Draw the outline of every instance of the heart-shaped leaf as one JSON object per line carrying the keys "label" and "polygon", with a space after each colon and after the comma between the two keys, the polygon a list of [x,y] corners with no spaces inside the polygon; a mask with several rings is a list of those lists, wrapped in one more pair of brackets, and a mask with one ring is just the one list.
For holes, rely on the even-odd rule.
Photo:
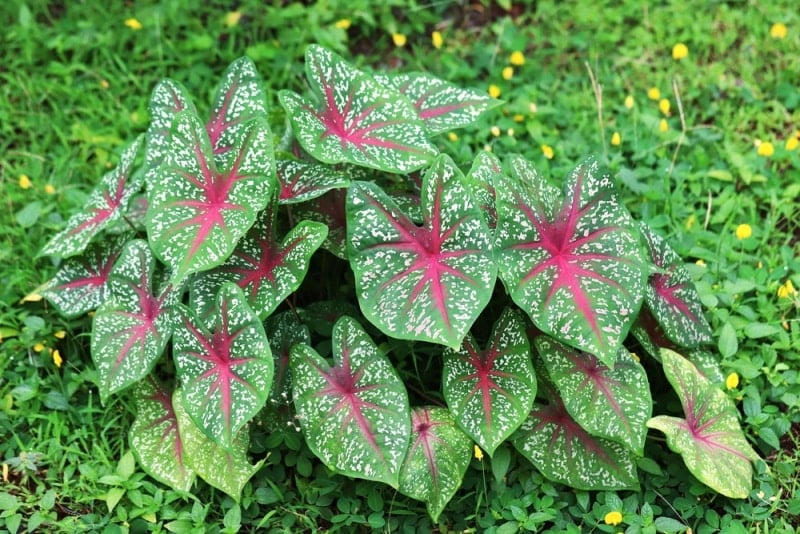
{"label": "heart-shaped leaf", "polygon": [[693,364],[675,352],[665,349],[661,353],[663,367],[668,380],[677,393],[683,406],[685,419],[663,415],[656,416],[647,422],[647,426],[661,431],[666,435],[668,447],[681,455],[690,472],[702,482],[721,494],[733,498],[747,498],[752,488],[753,462],[759,459],[742,432],[738,420],[738,412],[732,401],[719,389],[702,376]]}
{"label": "heart-shaped leaf", "polygon": [[294,160],[281,159],[276,161],[277,169],[277,176],[280,190],[279,195],[279,204],[291,204],[303,202],[319,197],[331,189],[345,188],[349,185],[350,181],[346,175],[328,166]]}
{"label": "heart-shaped leaf", "polygon": [[427,73],[414,72],[389,75],[376,75],[375,79],[384,86],[392,86],[409,98],[429,131],[436,134],[463,127],[474,123],[482,113],[503,103],[491,97],[483,91],[462,88]]}
{"label": "heart-shaped leaf", "polygon": [[481,350],[471,335],[467,335],[458,351],[448,349],[444,351],[443,392],[448,405],[460,427],[470,435],[489,455],[493,455],[496,448],[524,422],[531,410],[536,393],[536,379],[531,362],[530,346],[526,335],[524,322],[516,313],[506,309],[496,323],[486,349]]}
{"label": "heart-shaped leaf", "polygon": [[652,414],[652,400],[645,370],[630,354],[625,348],[620,349],[614,366],[609,368],[593,356],[579,351],[544,336],[535,339],[535,345],[551,379],[555,384],[570,416],[584,429],[594,436],[621,442],[639,455],[643,455],[644,444],[647,432],[645,424]]}
{"label": "heart-shaped leaf", "polygon": [[469,329],[491,297],[496,275],[496,268],[491,256],[491,239],[486,223],[471,196],[462,183],[463,176],[448,156],[441,156],[424,175],[422,191],[423,227],[416,226],[376,184],[354,181],[347,199],[348,255],[355,278],[359,303],[365,316],[386,334],[401,339],[426,340],[457,348]]}
{"label": "heart-shaped leaf", "polygon": [[331,469],[348,476],[380,481],[397,488],[399,472],[407,449],[411,430],[410,410],[406,391],[392,364],[379,350],[357,322],[349,317],[341,317],[334,327],[332,339],[335,363],[332,367],[310,346],[303,344],[296,345],[291,351],[293,379],[293,395],[299,420],[310,449]]}
{"label": "heart-shaped leaf", "polygon": [[150,476],[171,487],[185,491],[189,491],[195,479],[196,474],[186,463],[184,447],[178,428],[178,423],[172,404],[172,396],[152,379],[148,378],[139,382],[134,393],[137,409],[137,415],[128,433],[131,447],[139,464]]}
{"label": "heart-shaped leaf", "polygon": [[300,343],[311,344],[311,337],[309,329],[300,319],[297,313],[293,310],[270,316],[266,323],[265,328],[275,363],[275,373],[270,398],[273,403],[287,405],[291,402],[292,383],[291,376],[291,364],[290,355],[292,347]]}
{"label": "heart-shaped leaf", "polygon": [[142,240],[134,240],[127,245],[109,275],[109,285],[112,297],[98,309],[93,321],[91,344],[91,354],[99,374],[99,391],[103,403],[111,395],[139,381],[150,372],[165,348],[173,326],[173,307],[176,296],[169,288],[160,295],[153,291],[153,277],[155,261],[146,242]]}
{"label": "heart-shaped leaf", "polygon": [[320,197],[315,198],[305,203],[299,204],[295,212],[297,217],[324,224],[328,229],[328,236],[323,242],[322,247],[341,259],[347,259],[346,246],[346,220],[345,203],[348,189],[338,188],[329,191]]}
{"label": "heart-shaped leaf", "polygon": [[497,223],[496,194],[496,184],[504,183],[502,167],[497,157],[482,150],[475,159],[469,172],[466,176],[464,182],[474,198],[481,212],[484,216],[490,230],[495,230]]}
{"label": "heart-shaped leaf", "polygon": [[500,276],[514,301],[527,312],[537,327],[558,340],[595,355],[608,366],[613,366],[616,355],[641,305],[646,272],[636,227],[623,205],[619,203],[612,178],[591,159],[578,166],[569,176],[564,186],[563,197],[522,159],[512,160],[514,175],[498,187],[498,224],[496,232],[495,249]]}
{"label": "heart-shaped leaf", "polygon": [[229,449],[223,449],[196,426],[181,402],[182,392],[178,388],[173,394],[172,402],[185,452],[185,459],[188,466],[210,485],[221,490],[238,502],[240,499],[242,490],[247,482],[262,466],[265,460],[263,459],[251,465],[247,456],[249,445],[249,432],[244,428],[236,433]]}
{"label": "heart-shaped leaf", "polygon": [[181,112],[187,111],[192,114],[196,114],[196,109],[188,92],[181,84],[171,80],[165,79],[158,83],[153,91],[149,105],[150,125],[147,131],[146,138],[145,160],[147,189],[151,189],[158,175],[159,168],[165,156],[171,149],[172,126],[175,119]]}
{"label": "heart-shaped leaf", "polygon": [[274,363],[263,326],[258,316],[250,307],[240,288],[232,283],[227,283],[219,289],[216,314],[208,331],[187,308],[181,306],[183,314],[183,328],[176,329],[174,340],[174,357],[178,373],[182,383],[182,402],[188,414],[199,428],[224,449],[231,450],[237,432],[264,406],[268,397],[274,372]]}
{"label": "heart-shaped leaf", "polygon": [[248,233],[239,243],[233,253],[223,265],[201,274],[192,285],[192,304],[202,318],[212,306],[219,288],[225,282],[234,282],[245,291],[250,305],[262,318],[266,318],[283,300],[298,288],[306,275],[311,257],[327,236],[327,228],[323,224],[309,221],[302,221],[286,235],[282,242],[277,240],[277,198],[274,196]]}
{"label": "heart-shaped leaf", "polygon": [[61,314],[69,318],[78,316],[96,309],[111,296],[107,282],[108,276],[130,235],[125,235],[90,245],[82,255],[66,260],[54,277],[45,284],[39,293],[54,305]]}
{"label": "heart-shaped leaf", "polygon": [[413,409],[412,415],[412,425],[411,444],[401,470],[399,489],[401,493],[426,503],[429,515],[435,523],[440,514],[460,486],[470,462],[472,449],[472,442],[468,436],[456,426],[452,416],[446,409],[431,407]]}
{"label": "heart-shaped leaf", "polygon": [[230,254],[238,241],[253,224],[257,214],[266,204],[274,184],[274,170],[271,135],[266,123],[256,120],[249,123],[243,128],[235,148],[215,157],[208,136],[198,118],[185,111],[175,119],[169,151],[151,193],[147,221],[148,236],[152,247],[157,256],[173,269],[173,278],[176,283],[191,273],[206,270],[221,264]]}
{"label": "heart-shaped leaf", "polygon": [[55,235],[45,246],[39,254],[49,254],[69,257],[83,252],[93,237],[110,224],[121,218],[131,199],[141,188],[143,181],[141,174],[134,175],[134,164],[144,136],[140,136],[122,152],[118,166],[104,176],[89,196],[82,210],[70,217],[64,230]]}
{"label": "heart-shaped leaf", "polygon": [[639,489],[634,453],[618,442],[591,436],[571,418],[559,399],[555,403],[546,406],[536,405],[526,421],[511,439],[514,446],[522,455],[532,462],[545,477],[581,490],[608,490]]}
{"label": "heart-shaped leaf", "polygon": [[673,342],[684,347],[693,348],[701,344],[711,342],[711,329],[703,314],[699,296],[690,276],[681,259],[661,236],[657,234],[646,224],[641,222],[640,230],[647,244],[651,260],[660,271],[651,275],[645,290],[645,302],[665,334]]}
{"label": "heart-shaped leaf", "polygon": [[410,101],[399,93],[384,86],[367,74],[357,70],[337,55],[319,46],[313,45],[307,49],[305,65],[308,81],[319,102],[318,106],[290,91],[279,92],[280,101],[290,119],[295,136],[304,149],[316,159],[326,163],[347,162],[383,170],[388,172],[407,173],[427,165],[438,152],[427,138],[427,131]]}

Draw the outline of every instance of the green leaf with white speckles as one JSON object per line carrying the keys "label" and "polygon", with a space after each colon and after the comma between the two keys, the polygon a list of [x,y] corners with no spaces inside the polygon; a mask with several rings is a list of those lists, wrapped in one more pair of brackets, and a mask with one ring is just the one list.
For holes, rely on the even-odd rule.
{"label": "green leaf with white speckles", "polygon": [[326,163],[347,162],[383,170],[388,172],[407,173],[427,165],[438,152],[427,138],[427,131],[410,101],[400,93],[382,85],[369,75],[356,69],[337,55],[317,45],[311,45],[307,50],[305,63],[308,81],[319,103],[315,104],[290,91],[284,90],[279,93],[280,101],[290,119],[295,136],[304,149],[315,158]]}
{"label": "green leaf with white speckles", "polygon": [[568,176],[561,194],[520,157],[512,161],[513,176],[497,187],[498,220],[494,248],[499,274],[512,298],[530,317],[536,326],[545,333],[576,348],[595,355],[606,365],[611,365],[641,306],[647,270],[635,224],[617,196],[613,180],[593,159],[586,160]]}
{"label": "green leaf with white speckles", "polygon": [[392,364],[379,350],[357,322],[349,317],[341,317],[334,327],[333,336],[334,366],[329,365],[310,345],[298,344],[291,351],[293,382],[293,395],[298,418],[310,449],[329,467],[339,473],[350,476],[383,482],[397,488],[399,472],[407,449],[411,430],[410,411],[406,390]]}
{"label": "green leaf with white speckles", "polygon": [[136,402],[137,415],[128,433],[131,447],[139,464],[150,476],[171,487],[185,491],[189,491],[196,477],[195,471],[186,464],[184,445],[179,432],[177,419],[172,404],[172,395],[159,385],[151,377],[142,381],[137,385],[134,395]]}
{"label": "green leaf with white speckles", "polygon": [[331,189],[346,188],[351,181],[344,173],[329,166],[295,160],[280,159],[276,161],[277,167],[277,175],[279,186],[279,204],[292,204],[304,202],[321,196]]}
{"label": "green leaf with white speckles", "polygon": [[444,351],[443,392],[448,405],[460,427],[466,431],[489,455],[524,422],[531,410],[536,393],[536,378],[531,361],[530,347],[525,331],[525,325],[517,313],[507,309],[496,323],[486,348],[480,349],[472,336],[468,334],[458,351],[448,349]]}
{"label": "green leaf with white speckles", "polygon": [[347,199],[348,253],[351,267],[355,274],[357,296],[364,315],[386,334],[397,338],[429,341],[457,348],[476,319],[491,297],[496,276],[496,268],[490,251],[491,237],[482,215],[462,182],[463,176],[449,157],[442,155],[424,175],[422,189],[423,226],[417,226],[375,183],[353,182]]}
{"label": "green leaf with white speckles", "polygon": [[201,324],[191,311],[181,305],[183,328],[176,329],[174,336],[174,358],[182,386],[182,402],[189,415],[198,427],[224,449],[230,450],[238,431],[266,404],[273,378],[274,364],[270,348],[263,326],[258,316],[250,307],[241,289],[233,283],[226,283],[219,289],[216,311],[211,325]]}
{"label": "green leaf with white speckles", "polygon": [[151,189],[158,176],[159,168],[165,156],[171,149],[171,134],[173,122],[180,112],[188,111],[193,114],[197,113],[196,109],[188,92],[181,84],[165,78],[154,87],[149,106],[150,123],[146,136],[145,162],[146,172],[145,178],[148,190]]}
{"label": "green leaf with white speckles", "polygon": [[266,321],[265,328],[273,355],[275,363],[275,374],[270,396],[271,401],[275,404],[290,405],[292,400],[291,360],[290,355],[292,347],[300,343],[311,344],[311,336],[309,327],[303,323],[298,315],[301,310],[290,310],[270,316]]}
{"label": "green leaf with white speckles", "polygon": [[472,441],[455,423],[452,416],[446,409],[433,407],[415,408],[412,414],[412,426],[411,443],[401,470],[399,492],[426,503],[428,512],[435,523],[440,514],[460,486],[470,462],[472,453]]}
{"label": "green leaf with white speckles", "polygon": [[573,419],[592,435],[620,442],[624,444],[639,455],[643,455],[644,444],[647,432],[645,424],[652,414],[652,400],[645,370],[630,354],[625,348],[620,349],[613,367],[609,368],[592,355],[584,353],[541,335],[534,342],[550,377],[557,387],[567,410]]}
{"label": "green leaf with white speckles", "polygon": [[733,498],[747,498],[752,488],[753,462],[760,459],[748,442],[739,424],[737,408],[725,393],[706,379],[691,362],[671,350],[663,349],[661,353],[662,363],[668,380],[679,396],[686,419],[663,415],[655,416],[647,422],[647,426],[661,431],[666,435],[668,447],[681,455],[690,472],[702,482],[721,494]]}
{"label": "green leaf with white speckles", "polygon": [[465,177],[464,183],[473,196],[480,210],[483,214],[490,230],[494,231],[497,225],[496,192],[497,185],[504,183],[503,171],[499,160],[496,156],[482,150],[476,157],[470,170]]}

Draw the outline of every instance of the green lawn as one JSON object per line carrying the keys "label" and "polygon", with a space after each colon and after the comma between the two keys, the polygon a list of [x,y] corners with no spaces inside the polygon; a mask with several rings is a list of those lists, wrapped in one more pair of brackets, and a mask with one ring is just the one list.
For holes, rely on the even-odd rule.
{"label": "green lawn", "polygon": [[[440,518],[439,532],[634,532],[653,523],[664,532],[794,532],[799,528],[800,358],[800,142],[800,15],[794,2],[735,3],[677,2],[648,6],[636,1],[600,8],[593,2],[441,2],[344,0],[298,3],[260,2],[71,2],[27,1],[2,3],[3,64],[0,70],[0,237],[0,442],[0,530],[16,532],[374,531],[423,532],[434,529],[423,506],[382,485],[334,475],[312,455],[294,428],[272,428],[267,420],[254,427],[251,454],[267,462],[246,487],[240,504],[200,482],[190,494],[174,491],[148,477],[134,464],[125,432],[135,416],[132,400],[123,393],[101,406],[89,350],[90,317],[65,320],[35,294],[59,267],[56,259],[36,254],[82,204],[96,181],[117,162],[122,146],[147,129],[149,95],[156,82],[165,77],[182,82],[206,107],[227,64],[243,54],[254,58],[277,109],[277,89],[304,87],[302,58],[307,45],[316,42],[332,48],[359,65],[376,69],[425,70],[461,85],[486,90],[506,102],[469,127],[437,139],[463,168],[482,150],[524,153],[542,173],[561,178],[588,154],[596,153],[618,178],[627,208],[659,231],[686,260],[714,331],[714,347],[751,444],[764,459],[748,499],[734,500],[715,495],[693,478],[651,431],[647,452],[656,462],[642,463],[640,492],[584,492],[551,483],[508,448],[491,458],[473,459],[463,485]],[[613,527],[603,521],[609,511],[621,511],[622,523]]]}

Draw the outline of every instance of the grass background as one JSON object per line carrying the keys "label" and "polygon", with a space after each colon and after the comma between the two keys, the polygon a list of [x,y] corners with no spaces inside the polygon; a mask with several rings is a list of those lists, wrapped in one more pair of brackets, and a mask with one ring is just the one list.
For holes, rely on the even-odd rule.
{"label": "grass background", "polygon": [[[790,140],[800,135],[800,16],[793,2],[623,2],[618,4],[482,1],[443,2],[342,0],[311,2],[117,2],[3,2],[0,11],[3,63],[0,69],[0,337],[0,459],[7,467],[0,488],[0,529],[15,531],[200,532],[338,530],[515,532],[519,530],[614,532],[651,526],[667,532],[689,527],[695,532],[795,532],[800,505],[797,444],[800,439],[800,296],[777,293],[790,280],[800,288],[800,152]],[[124,394],[100,407],[88,349],[87,318],[65,321],[43,302],[22,302],[55,272],[57,264],[36,252],[82,204],[96,180],[116,162],[121,145],[146,129],[148,96],[156,81],[166,76],[185,84],[202,110],[227,64],[244,53],[255,59],[276,107],[278,88],[304,89],[302,57],[307,43],[328,45],[360,65],[377,69],[426,70],[465,86],[498,90],[506,103],[473,126],[437,140],[463,166],[479,151],[521,152],[554,177],[561,177],[580,159],[595,152],[616,172],[631,213],[654,226],[688,262],[714,330],[724,373],[736,373],[740,383],[728,391],[740,407],[746,434],[770,467],[760,466],[750,498],[737,502],[714,495],[687,475],[678,457],[652,439],[647,452],[659,464],[643,463],[641,492],[579,492],[550,483],[506,451],[474,463],[438,526],[431,525],[422,506],[382,486],[333,476],[313,458],[293,429],[258,427],[251,451],[268,462],[247,487],[240,505],[201,484],[193,495],[172,491],[146,477],[132,462],[124,433],[134,414]],[[602,520],[611,509],[623,511],[623,524],[612,528]],[[513,51],[523,52],[525,62],[504,73]],[[676,42],[687,45],[689,56],[676,61],[671,53]],[[747,223],[753,235],[739,240],[735,231]],[[786,26],[784,38],[773,36],[775,22]],[[440,49],[431,40],[433,30],[444,36]],[[55,350],[65,360],[59,368],[52,359]],[[404,46],[395,45],[394,33],[406,37]],[[669,100],[669,113],[659,107],[661,98]],[[654,87],[661,97],[647,97]]]}

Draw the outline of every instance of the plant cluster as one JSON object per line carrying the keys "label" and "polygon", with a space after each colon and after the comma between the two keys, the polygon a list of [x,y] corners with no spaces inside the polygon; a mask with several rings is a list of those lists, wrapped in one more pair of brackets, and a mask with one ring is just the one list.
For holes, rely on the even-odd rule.
{"label": "plant cluster", "polygon": [[[298,421],[310,450],[334,472],[386,483],[425,503],[434,521],[460,486],[476,444],[490,456],[507,440],[547,478],[583,490],[636,488],[648,427],[664,432],[668,446],[681,455],[692,474],[719,493],[739,499],[748,496],[756,456],[739,427],[737,410],[721,389],[722,375],[708,346],[712,338],[694,285],[679,256],[648,225],[634,220],[618,198],[614,178],[591,157],[576,167],[559,186],[540,174],[527,159],[512,154],[506,162],[482,152],[465,172],[436,146],[435,136],[467,125],[500,101],[422,73],[371,73],[360,70],[321,46],[310,46],[304,62],[311,96],[280,91],[281,110],[268,110],[266,91],[251,59],[233,62],[218,88],[209,117],[203,119],[183,86],[165,79],[153,90],[149,130],[124,150],[118,167],[104,176],[86,204],[42,250],[66,260],[40,293],[70,318],[94,311],[90,345],[102,399],[132,388],[139,412],[129,434],[131,447],[143,470],[172,487],[188,490],[198,476],[237,499],[247,481],[262,465],[248,460],[250,422],[268,412],[270,421]],[[654,377],[668,379],[684,411],[653,416]],[[419,368],[440,370],[441,379],[420,375]],[[644,366],[631,347],[651,355]]]}

